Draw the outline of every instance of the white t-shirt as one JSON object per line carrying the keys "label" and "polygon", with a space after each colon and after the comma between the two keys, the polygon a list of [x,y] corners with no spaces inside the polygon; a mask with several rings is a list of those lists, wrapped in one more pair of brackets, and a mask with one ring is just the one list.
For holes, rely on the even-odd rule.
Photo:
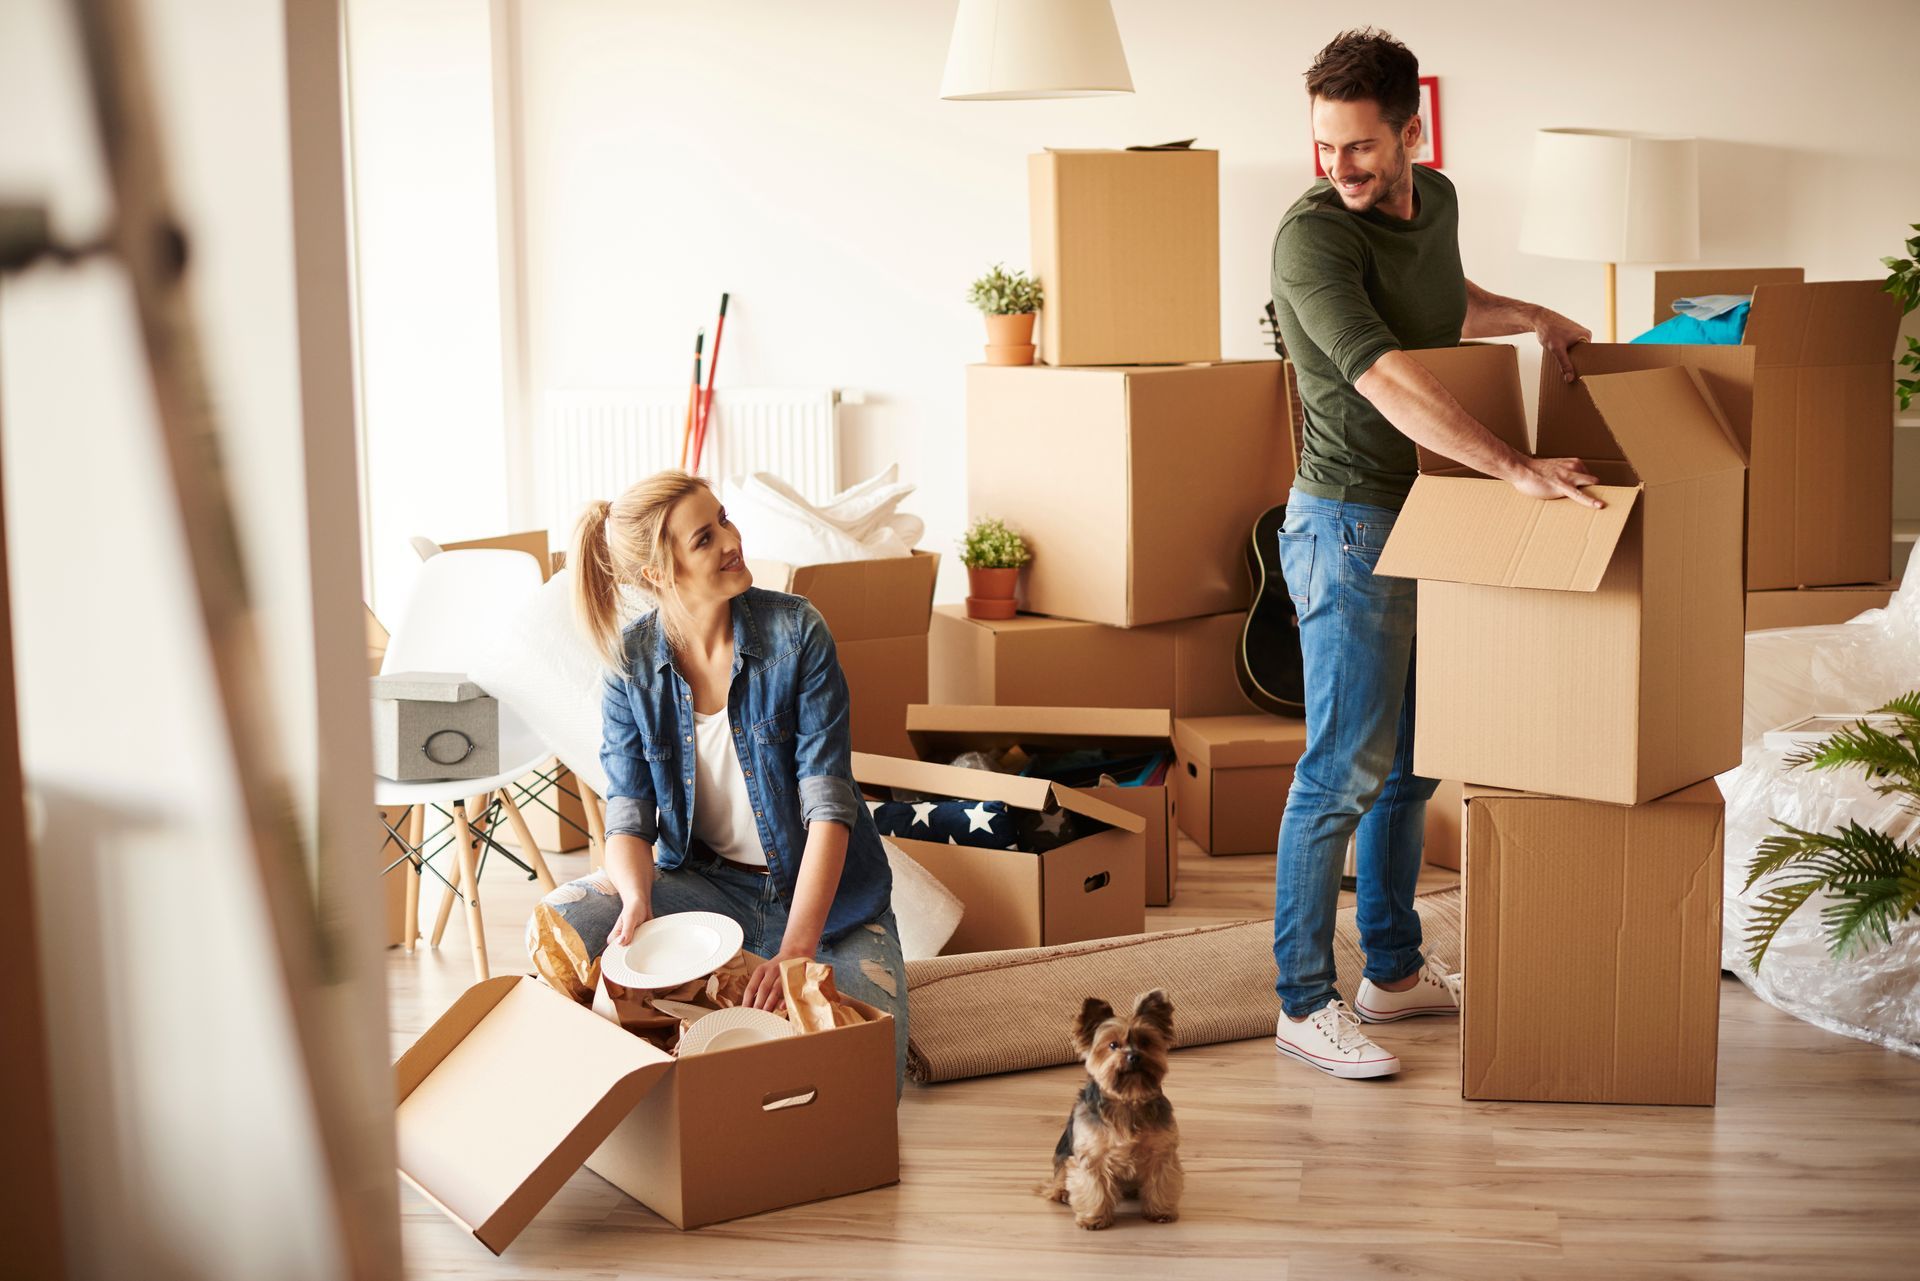
{"label": "white t-shirt", "polygon": [[693,835],[727,860],[763,867],[767,865],[751,800],[736,749],[728,715],[724,712],[712,714],[695,713],[696,781],[692,823]]}

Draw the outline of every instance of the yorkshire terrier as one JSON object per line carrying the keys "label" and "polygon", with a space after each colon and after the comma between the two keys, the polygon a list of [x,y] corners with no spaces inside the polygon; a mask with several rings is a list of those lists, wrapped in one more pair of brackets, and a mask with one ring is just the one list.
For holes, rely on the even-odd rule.
{"label": "yorkshire terrier", "polygon": [[1173,1044],[1172,1005],[1163,991],[1156,989],[1139,997],[1130,1016],[1121,1018],[1105,1000],[1086,998],[1072,1031],[1073,1048],[1084,1058],[1089,1077],[1077,1097],[1054,1154],[1052,1177],[1037,1190],[1046,1198],[1070,1205],[1079,1227],[1093,1231],[1111,1226],[1118,1201],[1137,1194],[1144,1219],[1156,1223],[1176,1220],[1184,1182],[1172,1105],[1161,1090]]}

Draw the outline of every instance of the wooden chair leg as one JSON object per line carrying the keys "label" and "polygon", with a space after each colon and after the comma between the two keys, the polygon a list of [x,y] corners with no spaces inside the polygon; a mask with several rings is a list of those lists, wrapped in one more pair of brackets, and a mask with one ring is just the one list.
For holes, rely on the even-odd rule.
{"label": "wooden chair leg", "polygon": [[589,840],[589,868],[596,871],[604,866],[605,854],[604,811],[602,801],[592,789],[576,775],[588,828]]}
{"label": "wooden chair leg", "polygon": [[[405,952],[414,953],[420,934],[419,925],[420,873],[416,864],[410,859],[406,869],[405,908],[402,929],[402,945]],[[405,819],[407,842],[416,852],[422,844],[424,827],[424,805],[416,805],[410,808]]]}
{"label": "wooden chair leg", "polygon": [[508,787],[502,787],[497,793],[522,849],[532,867],[543,894],[552,893],[557,885],[531,832],[520,810],[511,798]]}
{"label": "wooden chair leg", "polygon": [[436,949],[440,946],[449,921],[455,896],[451,889],[443,884],[441,896],[437,910],[435,922],[430,937],[430,946]]}
{"label": "wooden chair leg", "polygon": [[455,801],[454,806],[454,821],[456,826],[461,891],[466,901],[466,913],[471,949],[477,981],[485,981],[489,974],[477,877],[477,853],[465,801]]}

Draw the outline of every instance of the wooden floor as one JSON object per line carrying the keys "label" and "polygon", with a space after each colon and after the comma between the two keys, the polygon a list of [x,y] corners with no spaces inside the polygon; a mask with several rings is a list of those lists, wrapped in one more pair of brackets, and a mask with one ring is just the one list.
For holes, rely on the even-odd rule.
{"label": "wooden floor", "polygon": [[[1266,1039],[1180,1051],[1167,1085],[1180,1119],[1188,1188],[1181,1222],[1150,1226],[1129,1213],[1104,1233],[1076,1230],[1065,1208],[1033,1197],[1079,1077],[1070,1067],[921,1088],[910,1086],[900,1109],[902,1181],[893,1187],[681,1234],[590,1172],[581,1171],[498,1260],[403,1183],[401,1205],[408,1275],[415,1278],[624,1278],[1115,1277],[1410,1278],[1563,1277],[1887,1278],[1920,1276],[1920,1062],[1814,1028],[1769,1008],[1729,977],[1723,980],[1718,1106],[1713,1109],[1466,1103],[1459,1096],[1456,1023],[1423,1019],[1376,1030],[1377,1040],[1403,1058],[1403,1073],[1387,1082],[1337,1082],[1277,1056]],[[1272,857],[1210,859],[1185,844],[1177,906],[1149,911],[1150,928],[1267,915],[1272,908]],[[462,914],[456,912],[440,951],[389,952],[395,1056],[472,980]],[[537,892],[503,865],[488,870],[482,896],[495,974],[525,969],[520,930]],[[583,855],[551,859],[560,880],[584,872]]]}

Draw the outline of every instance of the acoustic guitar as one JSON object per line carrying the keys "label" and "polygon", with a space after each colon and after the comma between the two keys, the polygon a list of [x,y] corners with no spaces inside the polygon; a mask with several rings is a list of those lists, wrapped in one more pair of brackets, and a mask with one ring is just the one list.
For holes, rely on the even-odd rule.
{"label": "acoustic guitar", "polygon": [[[1305,716],[1303,663],[1295,609],[1280,566],[1278,537],[1287,511],[1284,504],[1267,509],[1255,522],[1244,550],[1252,591],[1252,601],[1235,656],[1236,678],[1245,698],[1267,713],[1298,718]],[[1287,362],[1272,302],[1268,302],[1262,331],[1283,360],[1282,370],[1293,459],[1298,468],[1304,420],[1291,363]]]}

